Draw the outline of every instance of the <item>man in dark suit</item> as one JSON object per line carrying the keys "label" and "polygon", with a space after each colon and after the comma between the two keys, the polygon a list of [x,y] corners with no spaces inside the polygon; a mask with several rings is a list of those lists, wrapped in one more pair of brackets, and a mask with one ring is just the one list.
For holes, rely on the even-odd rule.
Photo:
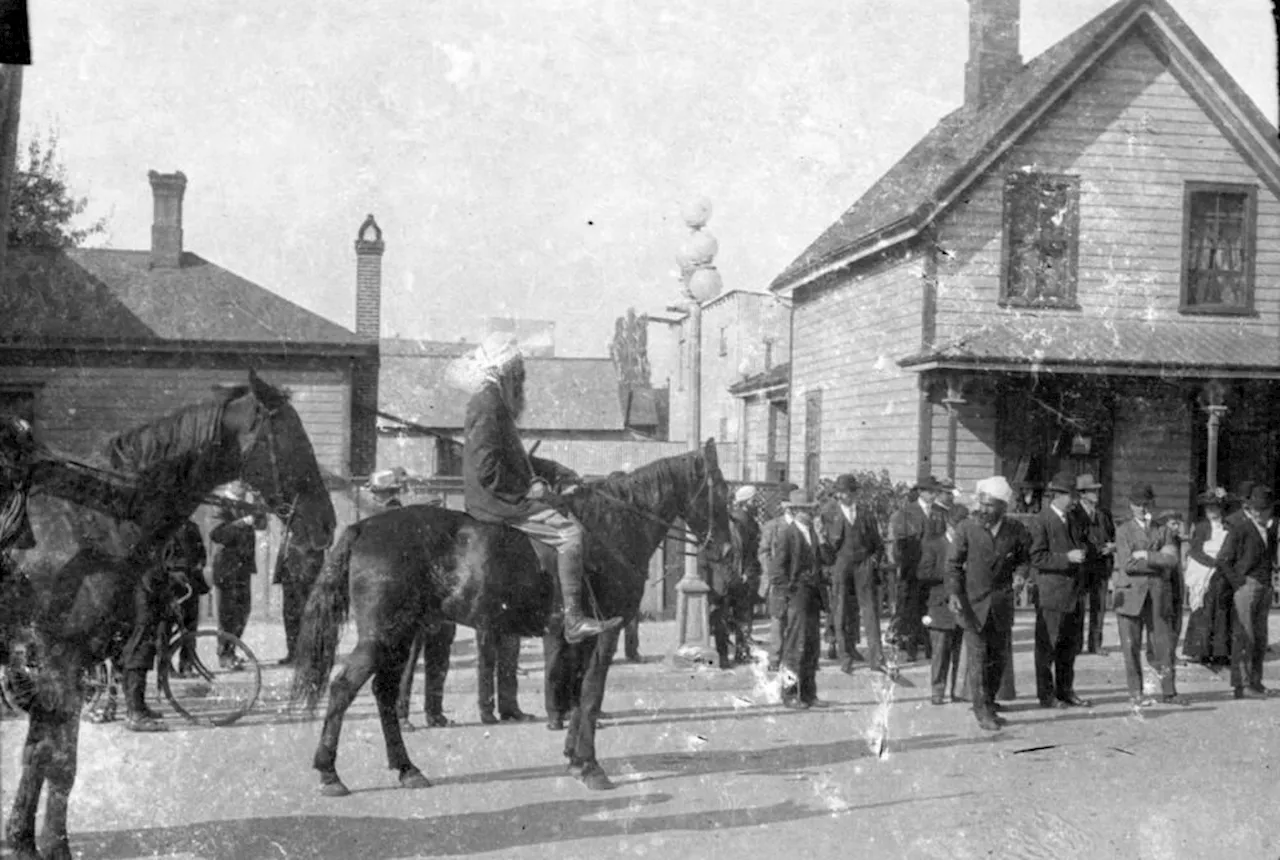
{"label": "man in dark suit", "polygon": [[1082,575],[1081,625],[1087,615],[1087,630],[1079,637],[1084,651],[1090,654],[1105,654],[1102,645],[1102,638],[1107,595],[1115,546],[1115,524],[1110,512],[1100,506],[1099,491],[1102,487],[1090,473],[1077,475],[1076,486],[1078,502],[1069,515],[1078,531],[1090,548],[1081,567]]}
{"label": "man in dark suit", "polygon": [[963,632],[957,618],[948,605],[946,580],[949,557],[959,525],[968,518],[968,509],[962,505],[950,503],[946,495],[935,502],[935,508],[942,516],[942,521],[935,517],[930,535],[924,542],[918,576],[920,584],[928,589],[924,622],[931,638],[931,704],[942,705],[946,703],[948,692],[952,701],[957,701],[957,684]]}
{"label": "man in dark suit", "polygon": [[875,578],[883,544],[876,521],[868,507],[854,503],[858,485],[853,474],[839,475],[834,484],[834,499],[825,506],[820,515],[820,524],[834,555],[830,570],[831,575],[832,615],[837,653],[843,673],[852,674],[855,661],[862,659],[856,648],[859,615],[867,644],[867,658],[872,670],[885,671],[885,663],[880,640],[879,614]]}
{"label": "man in dark suit", "polygon": [[307,599],[323,567],[325,556],[324,549],[300,548],[288,540],[278,553],[273,583],[282,586],[282,617],[285,635],[286,655],[278,661],[278,665],[286,666],[293,665]]}
{"label": "man in dark suit", "polygon": [[1152,645],[1149,657],[1152,667],[1161,677],[1161,701],[1168,704],[1186,705],[1188,701],[1176,693],[1173,634],[1175,605],[1174,572],[1180,564],[1175,536],[1165,527],[1153,521],[1151,511],[1155,503],[1154,492],[1150,484],[1134,484],[1129,494],[1130,518],[1117,526],[1113,602],[1125,664],[1127,688],[1134,708],[1147,708],[1157,703],[1144,694],[1141,662],[1143,633],[1145,629]]}
{"label": "man in dark suit", "polygon": [[1050,501],[1029,523],[1031,542],[1030,556],[1036,579],[1035,663],[1037,696],[1042,707],[1059,708],[1092,705],[1074,693],[1074,664],[1079,647],[1083,565],[1089,553],[1089,548],[1071,513],[1076,504],[1075,480],[1063,471],[1051,479],[1046,488]]}
{"label": "man in dark suit", "polygon": [[[213,584],[218,590],[218,628],[237,637],[243,636],[250,614],[252,597],[252,577],[256,572],[256,558],[257,532],[266,528],[265,516],[253,513],[241,514],[250,501],[248,488],[238,481],[229,485],[228,495],[232,505],[222,507],[219,516],[219,524],[211,530],[210,539],[219,546],[213,565]],[[243,663],[228,647],[220,646],[219,661],[222,668],[238,670],[243,668]]]}
{"label": "man in dark suit", "polygon": [[[775,549],[781,544],[782,536],[793,521],[785,503],[779,515],[766,521],[761,528],[758,558],[763,573],[761,581],[761,596],[766,600],[766,610],[769,618],[768,661],[768,671],[779,670],[782,656],[786,612],[785,583],[777,588],[773,578],[773,556]],[[793,483],[783,486],[785,492],[790,493],[797,489]]]}
{"label": "man in dark suit", "polygon": [[1273,514],[1275,508],[1270,488],[1254,485],[1242,508],[1228,519],[1228,533],[1216,559],[1216,568],[1221,571],[1234,590],[1233,599],[1234,612],[1231,657],[1231,680],[1235,698],[1264,699],[1269,694],[1261,681],[1268,640],[1268,618],[1272,597],[1272,576],[1277,555],[1277,527]]}
{"label": "man in dark suit", "polygon": [[771,581],[786,610],[782,665],[794,679],[794,687],[789,683],[783,683],[783,702],[789,707],[807,709],[818,704],[816,689],[816,674],[820,653],[821,565],[830,559],[829,550],[813,523],[813,514],[817,504],[812,503],[804,490],[795,490],[790,495],[786,506],[794,519],[781,536],[772,554]]}
{"label": "man in dark suit", "polygon": [[998,730],[1005,721],[996,714],[995,696],[1007,661],[1006,639],[1013,626],[1015,580],[1024,580],[1030,560],[1030,538],[1024,526],[1004,516],[1013,498],[1013,491],[1005,477],[995,476],[977,483],[978,510],[957,529],[948,566],[948,606],[962,624],[971,664],[973,709],[980,728],[991,731]]}
{"label": "man in dark suit", "polygon": [[[167,542],[162,553],[165,568],[170,578],[171,590],[175,600],[189,589],[190,593],[181,603],[182,632],[193,632],[198,629],[200,598],[211,590],[204,574],[207,557],[205,542],[199,527],[189,518]],[[191,672],[196,658],[194,643],[183,644],[179,657],[177,674],[181,676]],[[168,641],[172,631],[164,631],[164,641]]]}
{"label": "man in dark suit", "polygon": [[925,592],[916,579],[923,541],[928,527],[933,505],[942,486],[932,475],[915,484],[913,489],[917,494],[916,501],[907,503],[890,518],[888,547],[888,562],[897,569],[893,600],[894,611],[890,624],[889,639],[899,651],[901,660],[914,662],[921,647],[929,648],[922,622]]}
{"label": "man in dark suit", "polygon": [[452,645],[456,635],[456,625],[451,622],[440,622],[427,625],[417,633],[412,645],[409,659],[403,672],[396,706],[396,711],[402,731],[411,732],[416,730],[409,717],[413,681],[419,657],[422,658],[424,669],[424,715],[426,728],[440,728],[453,726],[453,722],[446,717],[443,711],[444,689],[448,674]]}

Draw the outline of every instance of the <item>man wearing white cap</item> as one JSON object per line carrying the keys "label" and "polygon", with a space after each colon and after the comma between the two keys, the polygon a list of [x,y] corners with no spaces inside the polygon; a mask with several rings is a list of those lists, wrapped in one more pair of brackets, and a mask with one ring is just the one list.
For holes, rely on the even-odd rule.
{"label": "man wearing white cap", "polygon": [[1003,476],[995,476],[977,483],[977,509],[971,517],[958,525],[948,565],[948,606],[964,628],[964,638],[969,651],[973,708],[979,725],[986,730],[998,730],[1004,721],[996,715],[995,697],[1007,659],[1005,640],[1012,629],[1014,617],[1014,577],[1024,578],[1029,562],[1030,537],[1022,525],[1004,516],[1013,499],[1013,489]]}
{"label": "man wearing white cap", "polygon": [[731,614],[735,643],[734,663],[750,662],[751,656],[752,626],[756,596],[759,590],[762,571],[758,556],[761,534],[761,529],[755,514],[757,491],[753,485],[748,484],[736,489],[730,517],[735,544],[734,562],[739,568],[742,581],[740,586],[731,592]]}
{"label": "man wearing white cap", "polygon": [[553,493],[543,475],[569,472],[551,462],[529,457],[522,444],[516,427],[525,405],[525,370],[522,355],[513,337],[496,333],[485,340],[472,358],[481,378],[465,412],[463,465],[464,495],[467,512],[478,520],[509,525],[558,550],[558,572],[564,609],[564,638],[571,644],[618,627],[622,619],[614,617],[603,621],[586,617],[582,607],[583,569],[583,532],[581,524],[569,513],[553,507]]}

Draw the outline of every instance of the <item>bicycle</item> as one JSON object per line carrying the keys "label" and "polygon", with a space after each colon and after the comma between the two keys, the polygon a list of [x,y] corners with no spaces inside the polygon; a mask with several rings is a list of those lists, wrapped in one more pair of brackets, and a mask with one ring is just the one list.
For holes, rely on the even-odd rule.
{"label": "bicycle", "polygon": [[[239,638],[227,632],[211,628],[187,630],[182,627],[181,606],[195,594],[189,583],[183,582],[183,595],[171,601],[164,624],[174,632],[168,638],[155,667],[157,688],[180,715],[195,725],[225,726],[236,722],[253,708],[260,694],[262,670],[256,656]],[[0,669],[0,696],[15,710],[28,711],[38,690],[38,677],[41,670],[38,650],[33,635],[12,647],[9,663]],[[101,723],[115,720],[117,689],[113,661],[108,660],[86,669],[81,678],[81,690],[86,719]]]}

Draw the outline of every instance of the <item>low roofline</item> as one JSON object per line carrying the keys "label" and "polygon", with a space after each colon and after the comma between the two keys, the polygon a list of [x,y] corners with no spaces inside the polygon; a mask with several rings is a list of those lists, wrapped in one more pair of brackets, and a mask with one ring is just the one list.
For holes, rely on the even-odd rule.
{"label": "low roofline", "polygon": [[41,338],[28,340],[0,340],[0,350],[18,352],[65,350],[79,352],[95,352],[124,353],[133,352],[156,353],[246,353],[256,355],[308,355],[332,357],[379,358],[379,347],[375,341],[343,343],[325,342],[298,342],[179,340],[157,340],[123,339],[115,340],[72,338]]}
{"label": "low roofline", "polygon": [[1016,373],[1055,372],[1094,375],[1157,376],[1193,376],[1198,373],[1223,378],[1280,379],[1280,365],[1215,365],[1180,363],[1174,361],[1152,362],[1109,362],[1101,363],[1088,360],[1043,360],[1010,358],[990,359],[979,357],[941,357],[915,355],[897,361],[899,367],[921,373],[936,370],[965,370],[987,372],[1011,372]]}

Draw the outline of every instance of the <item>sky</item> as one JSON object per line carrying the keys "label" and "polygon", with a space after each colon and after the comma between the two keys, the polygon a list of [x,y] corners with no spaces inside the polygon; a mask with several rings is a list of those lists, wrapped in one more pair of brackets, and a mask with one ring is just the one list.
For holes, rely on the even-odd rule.
{"label": "sky", "polygon": [[[761,290],[945,114],[961,103],[966,55],[968,0],[415,0],[217,0],[39,0],[31,4],[34,62],[24,78],[23,137],[56,127],[73,190],[91,200],[86,217],[106,216],[110,232],[94,245],[148,248],[153,205],[146,172],[181,170],[189,177],[183,216],[186,248],[341,324],[354,326],[355,232],[368,212],[384,229],[382,335],[447,340],[479,338],[486,316],[555,320],[559,356],[606,356],[615,318],[628,310],[660,311],[680,297],[674,256],[686,232],[679,214],[686,201],[705,196],[714,206],[708,229],[720,242],[716,262],[727,288]],[[1277,118],[1276,38],[1270,0],[1170,0],[1274,125]],[[1107,0],[1022,0],[1021,51],[1026,62],[1110,5]]]}

